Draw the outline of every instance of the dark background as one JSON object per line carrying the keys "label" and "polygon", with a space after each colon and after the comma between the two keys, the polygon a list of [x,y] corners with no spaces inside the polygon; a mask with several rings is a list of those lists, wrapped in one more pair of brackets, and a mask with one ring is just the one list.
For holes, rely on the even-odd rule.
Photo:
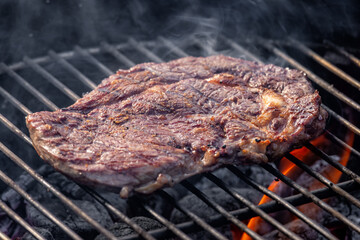
{"label": "dark background", "polygon": [[358,41],[360,37],[359,6],[358,1],[297,1],[275,0],[211,1],[194,0],[182,1],[91,1],[80,0],[76,1],[29,0],[3,0],[0,4],[0,61],[8,64],[20,61],[24,55],[34,57],[45,55],[50,48],[58,52],[71,49],[73,45],[78,44],[84,47],[97,46],[101,41],[105,40],[111,43],[118,43],[124,41],[130,36],[136,39],[152,39],[159,35],[175,39],[187,38],[193,34],[202,35],[206,38],[213,39],[220,34],[230,35],[234,40],[258,36],[275,39],[283,39],[289,36],[302,40],[320,42],[326,38],[345,46],[358,48]]}

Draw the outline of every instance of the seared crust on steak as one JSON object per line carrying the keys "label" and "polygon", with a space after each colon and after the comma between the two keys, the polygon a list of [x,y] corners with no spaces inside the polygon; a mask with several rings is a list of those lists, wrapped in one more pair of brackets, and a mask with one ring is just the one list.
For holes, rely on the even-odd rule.
{"label": "seared crust on steak", "polygon": [[321,134],[325,126],[327,114],[320,106],[321,99],[317,91],[314,91],[303,72],[271,65],[266,65],[224,56],[213,56],[205,58],[186,57],[166,63],[148,63],[140,64],[128,70],[120,70],[115,74],[106,79],[94,90],[69,107],[52,112],[37,112],[26,117],[26,121],[34,147],[42,158],[63,173],[84,184],[107,187],[119,191],[124,198],[133,190],[143,193],[149,193],[166,185],[171,185],[197,173],[212,170],[226,164],[259,163],[277,159],[293,148]]}

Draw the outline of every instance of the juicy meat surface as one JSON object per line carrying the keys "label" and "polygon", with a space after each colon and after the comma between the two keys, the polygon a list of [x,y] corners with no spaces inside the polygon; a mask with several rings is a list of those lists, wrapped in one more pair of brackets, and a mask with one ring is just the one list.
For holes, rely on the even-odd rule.
{"label": "juicy meat surface", "polygon": [[38,112],[27,116],[26,121],[34,147],[42,158],[58,170],[79,182],[96,186],[103,186],[117,191],[121,190],[121,196],[126,197],[132,190],[142,193],[149,193],[164,186],[171,185],[197,173],[212,170],[226,164],[261,163],[276,159],[293,148],[319,135],[325,127],[327,113],[320,106],[322,100],[301,71],[242,60],[224,56],[212,56],[204,58],[186,57],[166,63],[146,63],[137,65],[128,70],[121,70],[103,81],[98,87],[70,106],[53,112]]}

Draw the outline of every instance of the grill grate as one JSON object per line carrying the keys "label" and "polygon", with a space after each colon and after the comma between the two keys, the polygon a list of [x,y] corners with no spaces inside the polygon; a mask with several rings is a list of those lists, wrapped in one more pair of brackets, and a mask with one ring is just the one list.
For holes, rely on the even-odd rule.
{"label": "grill grate", "polygon": [[[316,172],[290,154],[286,154],[287,158],[326,186],[325,188],[313,191],[309,191],[302,187],[269,164],[261,164],[263,168],[279,179],[300,193],[283,199],[253,180],[236,167],[230,165],[227,169],[250,186],[275,200],[260,206],[255,205],[226,184],[212,173],[202,174],[208,179],[233,197],[235,201],[242,202],[246,207],[242,209],[227,211],[188,181],[184,181],[180,184],[219,213],[210,219],[203,219],[193,213],[177,202],[173,197],[163,190],[157,192],[165,200],[173,203],[174,207],[189,217],[191,221],[178,224],[173,223],[158,213],[140,197],[135,198],[152,217],[162,223],[164,227],[156,230],[146,231],[108,201],[100,194],[91,189],[81,186],[86,192],[115,216],[130,226],[138,234],[128,235],[123,239],[134,239],[140,237],[147,239],[161,238],[174,235],[181,239],[190,239],[187,233],[203,229],[217,239],[228,239],[225,235],[217,230],[217,226],[232,223],[255,239],[264,239],[245,225],[242,221],[259,215],[290,239],[301,239],[296,234],[292,232],[267,213],[286,209],[302,220],[327,239],[338,239],[324,227],[307,217],[295,207],[306,203],[313,202],[337,218],[356,232],[360,233],[360,227],[326,203],[322,199],[332,196],[342,196],[349,202],[360,208],[360,201],[347,192],[359,190],[360,177],[348,168],[340,164],[331,157],[308,142],[305,146],[351,179],[341,183],[335,184]],[[0,66],[0,78],[7,76],[14,80],[49,110],[55,110],[60,108],[50,99],[50,95],[35,88],[20,72],[25,69],[30,69],[53,85],[67,98],[74,102],[80,96],[46,68],[49,64],[55,64],[57,69],[65,70],[66,73],[80,81],[83,85],[82,91],[95,88],[96,84],[81,67],[76,65],[74,60],[80,61],[88,67],[97,69],[98,74],[105,76],[113,74],[112,68],[100,61],[100,54],[106,54],[115,59],[126,68],[145,61],[161,62],[176,57],[182,57],[190,55],[209,55],[218,54],[215,46],[202,44],[201,39],[193,38],[189,39],[187,46],[178,47],[175,43],[163,37],[159,37],[156,41],[137,41],[131,38],[126,43],[114,45],[104,42],[97,48],[84,49],[79,46],[75,46],[73,51],[58,53],[51,50],[47,56],[32,59],[24,56],[24,61],[8,66],[2,62]],[[30,159],[23,160],[8,147],[12,144],[8,142],[0,143],[0,149],[6,156],[29,174],[58,198],[62,201],[64,205],[81,217],[100,233],[110,239],[117,239],[111,232],[92,218],[72,201],[53,186],[34,170],[28,163]],[[360,112],[360,105],[347,95],[341,92],[293,58],[282,49],[283,44],[257,39],[257,44],[277,56],[283,59],[289,64],[305,72],[311,80],[321,88],[355,110]],[[26,192],[8,176],[7,172],[0,171],[0,179],[17,192],[44,215],[56,224],[72,239],[83,239]],[[328,70],[358,89],[360,85],[358,81],[320,56],[308,47],[298,41],[290,39],[285,45],[298,49],[316,61]],[[262,62],[253,49],[245,47],[230,39],[222,36],[220,40],[228,47],[222,53],[229,53],[236,57],[244,57],[254,61]],[[43,239],[39,233],[1,200],[0,208],[33,235],[36,239]],[[24,115],[30,114],[31,110],[22,103],[23,99],[18,99],[3,86],[0,86],[0,95],[9,102]],[[0,121],[14,134],[31,146],[31,142],[28,136],[16,125],[15,121],[0,113]],[[328,106],[322,105],[337,122],[356,134],[360,136],[360,130],[357,126],[338,114]],[[360,154],[357,150],[349,146],[328,130],[326,135],[336,144],[351,151],[352,156],[359,158]],[[355,63],[359,64],[359,59],[332,43],[328,42],[329,46]],[[159,54],[158,46],[165,48],[165,54]],[[135,50],[136,54],[126,54]],[[136,60],[132,60],[135,56],[139,56]],[[197,48],[197,54],[192,53]]]}

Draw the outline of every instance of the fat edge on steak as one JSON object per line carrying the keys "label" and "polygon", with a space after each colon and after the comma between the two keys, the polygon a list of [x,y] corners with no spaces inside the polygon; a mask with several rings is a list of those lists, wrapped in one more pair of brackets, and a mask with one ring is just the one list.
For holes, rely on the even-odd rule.
{"label": "fat edge on steak", "polygon": [[213,170],[225,164],[237,164],[259,163],[280,158],[286,152],[321,134],[325,126],[327,114],[321,107],[321,99],[301,71],[262,64],[224,56],[213,56],[204,58],[188,57],[165,63],[145,63],[137,65],[128,70],[121,70],[103,81],[98,87],[70,106],[53,112],[44,111],[31,114],[26,117],[26,122],[34,147],[41,157],[59,171],[82,184],[105,187],[119,192],[122,197],[126,197],[133,191],[141,193],[150,193],[164,186],[170,186],[186,178],[199,173]]}

